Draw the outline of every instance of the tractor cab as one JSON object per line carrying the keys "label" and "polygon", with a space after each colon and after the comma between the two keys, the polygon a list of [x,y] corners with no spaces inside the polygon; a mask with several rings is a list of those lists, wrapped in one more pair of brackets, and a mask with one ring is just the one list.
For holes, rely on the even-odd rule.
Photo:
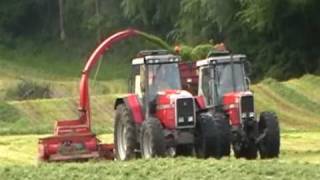
{"label": "tractor cab", "polygon": [[148,51],[142,51],[138,53],[138,57],[132,60],[132,72],[130,81],[129,88],[130,93],[138,94],[139,98],[143,99],[143,103],[150,103],[154,101],[158,93],[167,90],[181,90],[180,73],[179,75],[178,63],[181,57],[170,54],[164,50],[150,50]]}
{"label": "tractor cab", "polygon": [[199,97],[203,97],[205,102],[205,110],[209,110],[212,116],[220,116],[220,119],[226,119],[230,126],[231,142],[234,153],[237,158],[243,157],[249,159],[256,159],[258,150],[259,150],[261,158],[271,158],[278,157],[280,141],[279,136],[279,128],[277,116],[272,112],[261,112],[258,122],[255,110],[253,93],[249,89],[250,81],[246,74],[247,66],[246,55],[236,55],[221,53],[218,55],[209,56],[206,60],[199,60],[196,64],[199,71],[199,76],[198,93]]}
{"label": "tractor cab", "polygon": [[247,76],[245,71],[246,57],[245,55],[223,55],[225,56],[210,57],[207,59],[198,61],[197,66],[199,70],[199,95],[203,95],[205,97],[207,106],[214,106],[223,105],[223,100],[226,95],[230,95],[231,93],[248,92],[249,90],[249,80]]}
{"label": "tractor cab", "polygon": [[[165,50],[150,50],[146,51],[142,51],[138,53],[138,57],[132,60],[132,73],[129,86],[130,88],[130,93],[136,94],[140,99],[145,116],[145,119],[154,116],[159,119],[168,129],[193,127],[195,123],[194,106],[193,96],[189,92],[182,90],[180,75],[178,64],[180,61],[180,57],[169,53]],[[177,113],[182,115],[180,116],[186,116],[185,120],[181,117],[180,122],[176,122],[176,118],[178,121],[180,117],[175,117],[169,114],[170,112],[174,114]],[[181,103],[186,105],[183,107],[176,107]],[[164,107],[172,107],[170,108],[162,108]]]}

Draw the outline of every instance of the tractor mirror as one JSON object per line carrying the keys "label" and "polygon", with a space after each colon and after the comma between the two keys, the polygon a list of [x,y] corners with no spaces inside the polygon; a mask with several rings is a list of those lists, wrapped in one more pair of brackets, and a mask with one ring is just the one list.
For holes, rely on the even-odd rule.
{"label": "tractor mirror", "polygon": [[244,66],[245,72],[247,76],[250,76],[252,72],[252,64],[247,60],[244,61]]}
{"label": "tractor mirror", "polygon": [[251,83],[251,80],[247,77],[245,77],[246,82],[249,87],[250,87]]}

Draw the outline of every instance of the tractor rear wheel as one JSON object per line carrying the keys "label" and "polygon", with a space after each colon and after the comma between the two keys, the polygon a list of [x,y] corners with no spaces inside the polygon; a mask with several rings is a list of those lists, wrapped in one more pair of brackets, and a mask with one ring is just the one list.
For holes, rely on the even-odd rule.
{"label": "tractor rear wheel", "polygon": [[197,157],[202,158],[206,158],[210,157],[219,158],[230,155],[230,127],[227,118],[223,114],[217,113],[212,116],[205,114],[201,114],[197,125],[196,134],[196,139],[195,148]]}
{"label": "tractor rear wheel", "polygon": [[280,148],[280,130],[279,126],[278,119],[275,113],[269,112],[263,112],[260,114],[259,127],[259,135],[260,135],[264,136],[259,143],[259,150],[260,156],[262,159],[271,158],[275,158],[279,156]]}
{"label": "tractor rear wheel", "polygon": [[127,160],[131,159],[136,158],[137,154],[135,151],[138,147],[138,145],[136,133],[136,127],[134,122],[130,116],[129,111],[129,109],[123,104],[117,105],[115,117],[114,138],[115,150],[115,155],[116,159],[121,160]]}
{"label": "tractor rear wheel", "polygon": [[147,159],[155,157],[161,157],[165,155],[166,151],[165,139],[163,130],[162,126],[157,118],[151,117],[150,118],[150,119],[145,120],[142,125],[141,130],[141,138],[140,145],[142,158],[143,157]]}

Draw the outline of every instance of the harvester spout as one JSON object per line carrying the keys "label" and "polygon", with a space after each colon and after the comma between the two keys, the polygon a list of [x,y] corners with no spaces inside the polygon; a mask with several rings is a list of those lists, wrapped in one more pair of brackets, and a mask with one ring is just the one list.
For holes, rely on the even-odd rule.
{"label": "harvester spout", "polygon": [[82,72],[82,74],[80,84],[80,93],[79,110],[82,115],[86,116],[85,120],[87,120],[86,124],[90,125],[90,114],[90,110],[89,89],[89,76],[91,71],[95,65],[101,58],[101,57],[108,49],[112,47],[112,45],[120,41],[139,34],[139,31],[138,31],[134,29],[128,29],[119,32],[105,39],[94,51],[90,56]]}

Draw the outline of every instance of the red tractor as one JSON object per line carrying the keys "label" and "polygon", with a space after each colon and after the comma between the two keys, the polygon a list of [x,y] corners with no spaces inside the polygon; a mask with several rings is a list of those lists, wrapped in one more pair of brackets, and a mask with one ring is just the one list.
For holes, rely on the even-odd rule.
{"label": "red tractor", "polygon": [[143,51],[138,54],[138,58],[132,59],[132,69],[129,87],[129,94],[116,100],[115,105],[116,111],[114,133],[115,155],[117,159],[124,160],[130,159],[139,156],[140,152],[143,158],[148,158],[158,156],[164,156],[169,153],[174,154],[184,153],[191,154],[193,150],[194,138],[194,129],[196,120],[195,111],[195,103],[192,95],[186,91],[182,90],[179,75],[178,63],[181,58],[161,50],[159,51]]}
{"label": "red tractor", "polygon": [[[230,133],[231,142],[235,156],[238,158],[243,157],[249,159],[256,159],[258,150],[261,158],[273,158],[278,157],[280,144],[280,131],[277,117],[275,113],[271,112],[262,112],[257,120],[255,111],[253,93],[249,90],[250,81],[246,74],[247,66],[246,55],[231,55],[226,52],[221,52],[203,60],[201,60],[196,63],[199,73],[198,93],[199,97],[204,97],[204,103],[203,109],[221,121],[229,122],[230,126],[230,130],[226,128],[226,133]],[[220,141],[224,141],[224,139],[220,139]]]}
{"label": "red tractor", "polygon": [[[205,153],[205,157],[214,156],[220,152],[214,152],[211,144],[210,137],[212,139],[215,134],[215,125],[200,129],[196,127],[202,121],[196,114],[197,104],[192,94],[182,89],[178,64],[180,57],[175,55],[169,54],[165,51],[142,51],[132,62],[132,71],[129,85],[130,89],[129,94],[116,100],[115,105],[116,111],[114,133],[115,155],[118,160],[127,160],[141,156],[144,158],[181,155],[192,155],[195,149],[199,156]],[[208,131],[204,137],[198,135],[201,130]],[[199,144],[199,137],[202,141]]]}

